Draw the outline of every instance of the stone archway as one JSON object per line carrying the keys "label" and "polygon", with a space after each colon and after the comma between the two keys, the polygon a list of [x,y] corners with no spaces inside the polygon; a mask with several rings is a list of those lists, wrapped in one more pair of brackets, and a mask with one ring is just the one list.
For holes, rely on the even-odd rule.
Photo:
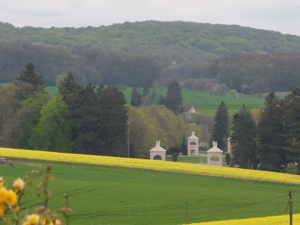
{"label": "stone archway", "polygon": [[153,158],[153,160],[162,160],[162,157],[159,155],[155,155]]}

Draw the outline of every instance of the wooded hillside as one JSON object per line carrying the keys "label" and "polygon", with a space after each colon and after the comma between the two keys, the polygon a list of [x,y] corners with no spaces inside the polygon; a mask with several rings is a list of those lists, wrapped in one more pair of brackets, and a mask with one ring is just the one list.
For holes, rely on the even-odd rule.
{"label": "wooded hillside", "polygon": [[[104,83],[114,84],[121,83],[132,86],[141,86],[146,82],[153,82],[157,77],[204,78],[216,78],[220,72],[222,64],[219,60],[226,56],[250,54],[254,57],[262,55],[293,54],[300,54],[300,37],[291,35],[284,35],[278,32],[269,31],[243,27],[239,26],[202,24],[198,23],[178,22],[165,22],[147,21],[131,23],[117,24],[109,26],[77,28],[41,28],[27,27],[19,28],[7,23],[0,23],[0,82],[9,82],[19,75],[18,72],[27,62],[32,61],[36,66],[37,72],[43,74],[47,85],[54,85],[60,74],[72,71],[77,80],[83,83],[91,82],[95,84]],[[261,67],[268,66],[262,63]]]}

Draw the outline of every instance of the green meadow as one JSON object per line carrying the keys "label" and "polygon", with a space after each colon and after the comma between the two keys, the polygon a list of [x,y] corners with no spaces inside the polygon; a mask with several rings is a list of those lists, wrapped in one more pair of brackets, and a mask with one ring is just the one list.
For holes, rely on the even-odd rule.
{"label": "green meadow", "polygon": [[[217,96],[209,95],[208,91],[203,91],[191,90],[183,89],[182,92],[184,105],[193,105],[196,109],[197,113],[207,116],[214,116],[216,110],[221,102],[222,100],[226,104],[228,109],[229,115],[233,115],[235,113],[239,111],[244,103],[249,109],[254,109],[262,107],[264,104],[264,98],[262,94],[262,96],[254,95],[241,95],[237,97]],[[160,94],[166,97],[167,88],[158,88],[154,90],[158,96]],[[123,91],[125,97],[128,103],[129,101],[130,103],[131,88],[127,88],[127,89]]]}
{"label": "green meadow", "polygon": [[[243,103],[250,109],[254,109],[262,107],[264,104],[264,96],[252,95],[241,95],[237,97],[215,96],[209,95],[208,91],[203,91],[189,90],[183,89],[182,91],[183,95],[183,99],[184,105],[192,105],[196,108],[197,112],[203,115],[208,116],[214,116],[215,112],[221,101],[224,101],[228,109],[229,115],[233,115],[235,113],[239,111]],[[130,103],[130,99],[131,93],[132,88],[128,88],[122,91],[125,97],[127,102]],[[158,96],[160,94],[166,97],[167,88],[158,88],[154,90]],[[47,87],[46,91],[47,90],[52,97],[58,93],[57,87]]]}
{"label": "green meadow", "polygon": [[[286,207],[288,200],[288,192],[292,190],[294,197],[294,213],[300,213],[300,185],[279,184],[275,183],[211,177],[136,169],[132,169],[61,163],[52,163],[52,172],[57,178],[50,183],[49,189],[53,192],[53,197],[49,203],[49,207],[53,210],[66,206],[65,192],[69,197],[69,206],[74,212],[69,219],[69,225],[119,225],[136,224],[141,225],[162,224],[180,224],[238,218],[244,218],[282,214],[287,214]],[[27,172],[34,169],[44,170],[48,162],[40,161],[34,161],[17,159],[18,166],[0,167],[0,176],[4,176],[5,183],[10,184],[18,177],[24,177]],[[28,185],[28,191],[22,200],[24,204],[21,208],[23,212],[27,209],[32,210],[35,206],[43,204],[43,199],[35,197],[35,187],[40,179],[32,177]]]}
{"label": "green meadow", "polygon": [[[199,156],[200,157],[195,156],[191,156],[179,155],[177,159],[177,162],[195,163],[198,164],[206,164],[207,162],[207,157],[203,157]],[[173,161],[172,158],[172,156],[166,156],[166,161]]]}

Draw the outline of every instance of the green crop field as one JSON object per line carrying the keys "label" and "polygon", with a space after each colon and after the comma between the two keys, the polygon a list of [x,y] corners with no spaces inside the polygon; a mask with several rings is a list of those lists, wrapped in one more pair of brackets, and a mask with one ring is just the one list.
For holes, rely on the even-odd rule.
{"label": "green crop field", "polygon": [[[267,182],[252,181],[224,178],[218,178],[184,174],[136,169],[131,169],[112,167],[94,166],[51,162],[56,179],[51,181],[50,189],[53,193],[53,197],[48,206],[54,210],[66,205],[64,194],[69,193],[69,206],[75,211],[70,217],[69,224],[74,225],[116,225],[137,224],[141,225],[162,224],[182,224],[194,222],[263,216],[282,214],[288,214],[285,210],[288,200],[288,192],[292,189],[294,197],[294,213],[300,213],[300,186]],[[0,167],[0,174],[8,185],[16,178],[24,177],[27,171],[35,169],[44,170],[48,162],[16,159],[19,165],[10,167]],[[28,186],[29,191],[22,200],[25,204],[20,210],[32,209],[37,205],[42,205],[44,199],[35,197],[35,186],[39,181],[35,177]]]}

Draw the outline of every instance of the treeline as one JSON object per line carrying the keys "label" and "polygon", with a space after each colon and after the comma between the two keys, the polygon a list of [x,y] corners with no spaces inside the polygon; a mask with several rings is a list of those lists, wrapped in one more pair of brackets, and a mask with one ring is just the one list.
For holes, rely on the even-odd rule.
{"label": "treeline", "polygon": [[26,44],[6,44],[0,45],[0,83],[12,82],[19,74],[25,64],[29,61],[34,62],[37,73],[43,74],[43,79],[46,85],[51,86],[57,85],[62,76],[72,71],[78,82],[82,84],[93,83],[94,85],[105,84],[124,84],[130,86],[142,86],[146,83],[152,84],[154,80],[158,77],[161,71],[160,65],[156,61],[151,58],[144,56],[119,54],[110,52],[102,53],[92,50],[88,50],[81,52],[77,55],[71,55],[66,49],[50,48]]}
{"label": "treeline", "polygon": [[156,140],[162,140],[164,146],[168,148],[181,146],[183,133],[183,121],[164,106],[151,106],[139,109],[127,105],[122,93],[114,86],[101,86],[96,87],[90,84],[86,85],[79,84],[71,73],[63,77],[59,84],[59,95],[52,98],[45,91],[45,85],[42,80],[42,76],[37,74],[33,63],[28,63],[23,71],[17,78],[15,82],[0,86],[0,145],[8,147],[79,153],[118,156],[126,156],[147,158]]}
{"label": "treeline", "polygon": [[296,86],[300,86],[300,54],[278,54],[274,55],[239,55],[229,56],[217,62],[218,78],[219,83],[225,83],[230,89],[234,89],[241,93],[248,94],[261,93],[273,91],[279,92],[290,91]]}
{"label": "treeline", "polygon": [[133,86],[135,87],[152,86],[157,79],[166,75],[165,73],[170,73],[174,77],[190,77],[213,78],[217,77],[220,84],[226,84],[229,89],[234,89],[240,93],[249,94],[262,93],[272,91],[291,91],[295,86],[300,85],[300,54],[253,55],[234,55],[215,60],[211,63],[201,63],[194,67],[190,68],[178,65],[174,65],[165,70],[162,65],[152,58],[138,55],[122,55],[110,52],[100,52],[93,50],[87,50],[77,55],[72,55],[65,49],[50,48],[25,44],[20,45],[7,43],[0,45],[0,83],[5,83],[14,81],[25,64],[29,61],[35,62],[37,72],[43,75],[43,79],[46,85],[50,86],[57,85],[61,78],[71,71],[76,79],[81,84],[91,83],[95,85],[104,84]]}
{"label": "treeline", "polygon": [[195,61],[202,62],[228,55],[240,53],[248,53],[253,54],[264,53],[268,54],[281,53],[293,53],[300,52],[300,37],[289,35],[284,35],[278,32],[262,30],[237,26],[204,24],[187,22],[167,22],[148,21],[142,22],[116,24],[109,26],[93,27],[71,28],[73,27],[59,28],[52,27],[47,29],[43,28],[25,27],[19,28],[7,23],[0,23],[0,43],[23,43],[64,48],[68,49],[72,54],[76,54],[84,50],[93,49],[104,51],[112,51],[122,53],[137,55],[146,55],[157,58],[165,65],[169,65],[172,61],[181,62]]}
{"label": "treeline", "polygon": [[243,106],[238,113],[233,116],[231,142],[232,146],[233,162],[244,168],[256,168],[273,171],[284,171],[288,172],[299,173],[300,165],[300,133],[299,129],[300,125],[300,88],[296,86],[291,93],[287,95],[284,99],[280,99],[274,92],[269,93],[265,99],[265,105],[260,112],[260,118],[257,125],[254,121],[250,111],[246,106]]}
{"label": "treeline", "polygon": [[152,84],[158,77],[169,78],[218,78],[220,84],[224,83],[230,88],[242,93],[258,93],[272,91],[292,91],[294,80],[298,86],[299,72],[300,37],[268,31],[235,26],[177,22],[162,22],[149,21],[143,22],[117,24],[110,26],[78,28],[37,28],[29,27],[17,28],[9,24],[0,23],[0,83],[12,82],[24,65],[29,61],[35,62],[37,72],[43,74],[46,85],[54,85],[58,83],[61,77],[71,71],[78,82],[85,85],[90,82],[95,85],[103,84],[135,86],[142,86]]}

